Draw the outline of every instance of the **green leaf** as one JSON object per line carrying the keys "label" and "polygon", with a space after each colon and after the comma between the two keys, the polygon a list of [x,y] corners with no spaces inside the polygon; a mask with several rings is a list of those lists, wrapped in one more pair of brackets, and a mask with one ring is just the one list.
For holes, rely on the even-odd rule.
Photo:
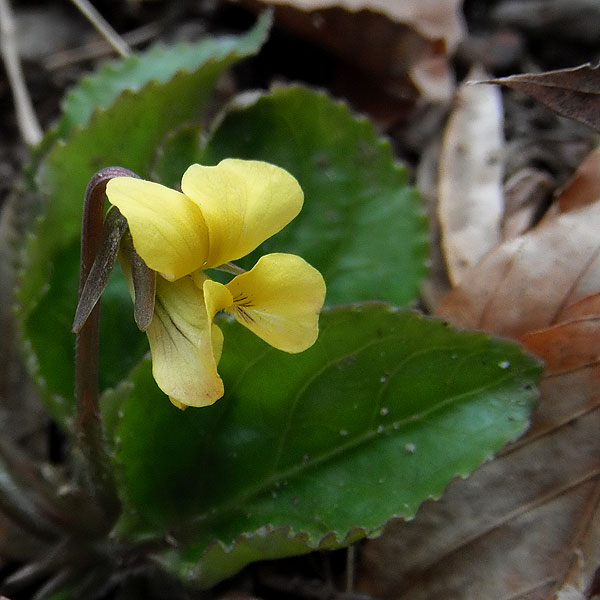
{"label": "green leaf", "polygon": [[[157,144],[173,129],[190,120],[198,120],[206,108],[218,77],[227,67],[244,57],[257,52],[267,36],[271,18],[267,14],[247,35],[223,40],[206,40],[198,44],[167,50],[152,50],[146,55],[129,59],[119,66],[114,65],[83,82],[69,97],[65,106],[67,111],[59,127],[61,134],[69,133],[68,139],[56,141],[39,165],[36,182],[38,194],[47,199],[34,234],[28,238],[19,279],[18,302],[20,324],[29,352],[30,362],[42,386],[50,412],[59,423],[66,425],[73,411],[73,391],[74,337],[70,331],[77,299],[80,225],[84,192],[90,177],[101,168],[112,165],[122,165],[147,177],[154,162]],[[143,336],[131,329],[131,305],[123,282],[118,278],[110,284],[103,301],[102,372],[101,386],[115,385],[140,358],[147,347]],[[92,113],[95,102],[100,108]]]}
{"label": "green leaf", "polygon": [[423,499],[439,496],[454,476],[466,476],[507,442],[522,434],[537,394],[534,386],[540,374],[540,364],[515,344],[482,334],[455,330],[443,322],[375,303],[333,309],[323,313],[319,341],[303,354],[289,355],[271,348],[236,323],[220,322],[225,335],[225,348],[219,368],[225,382],[226,396],[210,408],[175,410],[152,380],[149,360],[143,361],[121,391],[120,422],[114,426],[116,468],[125,510],[118,527],[119,535],[136,539],[169,534],[177,539],[177,546],[161,555],[166,566],[200,587],[210,586],[251,561],[343,545],[363,536],[377,534],[391,516],[412,517]]}
{"label": "green leaf", "polygon": [[[73,413],[74,365],[74,334],[70,331],[77,303],[77,289],[79,262],[77,246],[57,254],[56,261],[62,268],[52,274],[52,284],[31,313],[27,321],[30,370],[42,384],[42,388],[50,393],[45,402],[55,420],[70,429]],[[100,388],[105,389],[115,385],[125,377],[148,349],[147,337],[139,333],[133,318],[133,310],[130,295],[120,268],[117,264],[102,300],[100,371]]]}
{"label": "green leaf", "polygon": [[153,48],[143,54],[133,55],[123,60],[113,62],[106,65],[94,74],[82,79],[78,85],[66,95],[63,106],[64,115],[58,127],[62,137],[76,125],[85,126],[89,121],[93,112],[99,108],[109,108],[123,91],[128,90],[138,92],[150,81],[166,83],[177,73],[181,71],[193,72],[210,62],[219,63],[226,65],[236,59],[255,54],[265,41],[272,23],[272,14],[265,11],[250,34],[239,36],[207,37],[197,43],[180,43],[167,47],[160,45]]}
{"label": "green leaf", "polygon": [[[33,298],[45,285],[50,264],[48,260],[56,250],[71,244],[79,235],[83,195],[88,182],[95,172],[106,166],[121,165],[139,173],[143,177],[148,175],[155,159],[157,145],[169,132],[190,120],[198,121],[209,101],[218,77],[227,67],[245,57],[258,51],[265,39],[270,22],[267,15],[247,34],[220,44],[214,40],[209,45],[206,41],[187,49],[177,70],[172,62],[177,55],[169,52],[169,70],[175,72],[168,80],[150,79],[139,89],[125,88],[109,107],[102,105],[90,116],[70,114],[68,120],[74,124],[69,139],[57,141],[42,162],[37,175],[37,185],[39,193],[50,199],[42,214],[43,221],[28,249],[28,265],[30,269],[24,277],[22,298]],[[110,69],[92,86],[94,90],[105,85]],[[185,70],[195,49],[197,53],[195,70]],[[124,80],[119,70],[114,67],[118,83],[112,88],[115,93]],[[101,99],[103,104],[113,97],[106,93]],[[138,59],[139,64],[147,65],[148,57]],[[211,48],[216,52],[213,57],[206,51]],[[164,68],[159,74],[164,78],[167,73]],[[96,97],[89,93],[88,101]],[[141,72],[149,75],[147,67]],[[82,118],[86,126],[82,128]]]}
{"label": "green leaf", "polygon": [[259,256],[268,252],[285,251],[299,254],[322,272],[328,286],[327,303],[332,304],[379,299],[403,306],[415,302],[425,273],[428,250],[426,222],[416,190],[408,185],[406,170],[395,163],[389,143],[381,138],[367,119],[354,116],[345,104],[333,101],[325,94],[298,86],[276,88],[264,95],[243,98],[225,113],[203,151],[187,129],[179,139],[171,139],[156,168],[162,182],[170,186],[178,184],[182,174],[182,165],[194,163],[215,164],[227,157],[265,160],[285,168],[298,179],[305,194],[305,204],[301,213],[292,223],[239,264],[250,269]]}
{"label": "green leaf", "polygon": [[207,37],[196,43],[180,43],[169,47],[158,45],[141,54],[133,54],[127,58],[109,62],[93,73],[82,78],[80,82],[67,93],[62,104],[62,116],[55,126],[46,134],[38,151],[40,155],[57,139],[66,139],[75,126],[86,127],[95,111],[110,108],[123,91],[139,92],[150,80],[166,84],[177,73],[181,71],[193,72],[209,62],[229,62],[234,55],[239,58],[254,54],[265,41],[272,23],[272,14],[266,11],[260,18],[255,28],[249,34],[242,36]]}

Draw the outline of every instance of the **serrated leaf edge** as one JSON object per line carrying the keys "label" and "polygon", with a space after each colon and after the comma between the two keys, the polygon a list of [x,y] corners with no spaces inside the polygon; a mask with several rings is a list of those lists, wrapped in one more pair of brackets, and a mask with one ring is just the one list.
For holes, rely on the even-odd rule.
{"label": "serrated leaf edge", "polygon": [[[456,327],[443,318],[425,315],[415,310],[397,306],[381,301],[364,302],[324,307],[323,313],[329,314],[345,310],[360,313],[376,308],[390,314],[397,313],[409,314],[421,321],[426,321],[439,327],[451,329],[458,333],[477,338],[483,341],[493,341],[509,345],[518,353],[519,357],[531,359],[531,364],[517,372],[506,371],[503,377],[494,381],[492,385],[497,385],[500,380],[510,378],[516,380],[519,374],[528,374],[532,377],[540,377],[544,364],[517,342],[495,336],[486,331],[477,331]],[[239,505],[245,501],[265,493],[279,481],[292,478],[300,471],[327,461],[341,451],[339,447],[326,455],[310,461],[310,465],[296,465],[267,479],[258,488],[247,490],[246,494],[235,499],[235,503],[225,507],[218,518],[230,511],[239,509]],[[528,420],[524,418],[521,430],[512,437],[505,440],[500,447],[490,447],[483,449],[475,459],[471,461],[474,466],[466,471],[457,471],[438,489],[433,489],[420,501],[419,505],[427,499],[439,500],[450,481],[458,478],[467,479],[479,465],[494,458],[495,454],[506,444],[519,438],[528,427]],[[371,530],[358,524],[346,534],[336,530],[328,531],[311,549],[321,548],[324,539],[333,537],[338,545],[343,546],[350,533],[360,530],[367,536],[376,536],[385,525],[384,523]],[[384,431],[397,431],[394,422],[382,430],[372,430],[350,441],[343,446],[344,451],[375,439]],[[419,506],[413,508],[406,506],[407,510],[393,513],[386,522],[395,518],[412,519]],[[539,397],[539,389],[528,385],[523,389],[532,395],[531,404]],[[225,551],[231,552],[237,542],[229,545],[219,540],[214,541],[220,543]],[[132,374],[145,362],[152,362],[147,354],[132,370]],[[297,531],[290,527],[289,531],[293,537],[302,534],[311,535],[305,532]],[[190,521],[201,520],[211,516],[206,514],[193,516]],[[258,531],[265,526],[277,531],[281,527],[266,523]],[[436,405],[431,411],[438,410],[442,405]],[[240,535],[256,535],[255,531]],[[456,400],[462,394],[447,400]],[[472,389],[468,394],[474,394]],[[177,537],[174,530],[172,534]]]}
{"label": "serrated leaf edge", "polygon": [[181,42],[170,47],[159,42],[143,53],[130,55],[124,59],[119,59],[107,62],[95,71],[84,76],[67,92],[60,103],[63,114],[45,133],[39,144],[33,148],[27,169],[35,172],[56,141],[69,139],[74,132],[76,127],[85,128],[89,126],[93,114],[98,108],[109,109],[118,101],[122,93],[128,91],[136,93],[141,92],[148,83],[155,82],[166,85],[177,75],[182,72],[190,73],[213,61],[223,60],[225,57],[238,54],[238,49],[233,49],[219,57],[212,57],[205,61],[198,64],[194,69],[185,68],[178,69],[165,79],[154,78],[149,80],[144,84],[125,88],[106,106],[99,106],[91,112],[86,122],[74,124],[64,132],[60,131],[68,124],[66,114],[71,100],[84,96],[83,89],[89,89],[114,74],[124,70],[134,63],[138,64],[151,54],[178,48],[189,49],[195,46],[204,46],[217,40],[222,41],[251,35],[263,28],[263,34],[260,39],[256,51],[239,56],[240,58],[249,57],[258,53],[267,39],[274,20],[272,10],[265,10],[259,16],[255,24],[247,31],[241,34],[216,35],[198,42]]}

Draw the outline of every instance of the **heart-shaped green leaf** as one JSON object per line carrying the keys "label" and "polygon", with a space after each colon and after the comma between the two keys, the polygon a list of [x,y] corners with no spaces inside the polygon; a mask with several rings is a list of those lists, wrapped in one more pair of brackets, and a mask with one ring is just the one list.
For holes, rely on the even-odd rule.
{"label": "heart-shaped green leaf", "polygon": [[[69,136],[54,143],[40,164],[36,178],[37,194],[48,199],[34,235],[28,239],[19,280],[18,300],[21,328],[28,347],[33,371],[38,375],[51,414],[59,423],[67,424],[73,410],[74,338],[70,331],[77,299],[80,225],[84,192],[90,177],[101,168],[112,165],[122,165],[147,177],[155,159],[157,145],[166,134],[184,122],[199,119],[209,100],[218,77],[227,67],[244,57],[257,52],[264,41],[270,25],[268,14],[246,35],[221,41],[211,40],[177,49],[150,50],[149,54],[104,69],[98,75],[85,80],[69,97],[65,106],[67,112],[59,124],[58,133]],[[102,386],[114,385],[126,375],[147,347],[144,337],[134,330],[126,287],[118,277],[110,285],[103,301],[102,344]],[[48,139],[56,140],[56,134],[50,133]]]}
{"label": "heart-shaped green leaf", "polygon": [[236,323],[222,322],[226,342],[220,368],[227,395],[210,408],[175,410],[152,380],[149,360],[140,363],[127,386],[111,394],[114,413],[116,394],[120,418],[111,419],[111,437],[115,439],[115,460],[125,510],[118,528],[120,535],[136,539],[168,533],[177,539],[177,547],[162,556],[166,565],[201,586],[211,585],[251,561],[343,545],[361,536],[376,534],[391,516],[412,517],[424,499],[439,496],[452,477],[465,475],[524,430],[536,393],[540,364],[514,344],[479,333],[458,331],[439,321],[376,303],[334,309],[323,314],[319,341],[301,355],[289,355],[271,348]]}
{"label": "heart-shaped green leaf", "polygon": [[266,242],[239,264],[249,269],[263,253],[283,251],[299,254],[322,272],[328,285],[327,302],[331,304],[379,299],[403,306],[414,303],[425,273],[428,252],[426,223],[416,190],[408,185],[406,170],[395,163],[389,143],[381,138],[368,120],[354,116],[345,104],[333,101],[325,94],[300,86],[276,87],[267,94],[242,98],[225,113],[202,151],[188,129],[178,138],[170,140],[157,167],[159,179],[168,185],[178,185],[184,163],[215,164],[227,157],[264,160],[285,168],[297,178],[305,194],[305,207],[292,224]]}

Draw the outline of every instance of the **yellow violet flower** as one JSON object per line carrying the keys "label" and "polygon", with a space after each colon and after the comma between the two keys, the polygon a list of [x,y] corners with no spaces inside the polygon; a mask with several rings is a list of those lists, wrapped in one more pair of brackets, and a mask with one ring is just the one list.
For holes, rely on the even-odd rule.
{"label": "yellow violet flower", "polygon": [[146,331],[150,343],[154,379],[177,407],[210,405],[224,394],[223,383],[217,371],[223,344],[223,335],[212,318],[223,309],[233,315],[237,321],[274,347],[292,353],[301,352],[315,343],[318,333],[318,319],[325,297],[325,284],[320,273],[300,257],[292,254],[276,253],[263,256],[250,271],[239,274],[226,284],[214,281],[203,271],[227,264],[246,255],[289,223],[302,209],[303,193],[296,179],[283,169],[264,162],[228,159],[213,167],[192,165],[184,173],[180,192],[155,183],[130,177],[115,177],[108,182],[106,192],[110,202],[117,207],[127,220],[135,250],[150,269],[158,272],[153,320]]}

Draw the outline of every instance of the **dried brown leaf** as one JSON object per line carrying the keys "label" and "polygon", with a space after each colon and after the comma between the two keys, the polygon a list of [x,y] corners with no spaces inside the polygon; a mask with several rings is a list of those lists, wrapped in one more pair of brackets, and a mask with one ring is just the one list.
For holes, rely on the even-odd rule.
{"label": "dried brown leaf", "polygon": [[[561,312],[565,307],[600,291],[600,196],[592,199],[597,190],[595,184],[584,185],[585,174],[579,176],[579,172],[571,181],[579,189],[578,201],[574,201],[571,185],[565,188],[557,203],[569,208],[564,212],[555,213],[525,235],[505,242],[485,256],[481,262],[469,271],[459,285],[446,297],[439,310],[439,314],[462,326],[484,329],[512,337],[519,337],[525,334],[557,323]],[[590,161],[600,160],[594,152],[582,165],[583,173],[589,170]],[[563,195],[570,200],[562,202]]]}
{"label": "dried brown leaf", "polygon": [[370,85],[371,94],[378,88],[405,101],[414,87],[426,98],[435,102],[448,102],[454,90],[454,78],[448,58],[464,37],[466,31],[461,9],[463,0],[407,0],[400,2],[384,0],[236,0],[251,9],[258,10],[267,6],[275,6],[278,23],[320,46],[355,67],[354,78],[366,75],[376,78],[377,86]]}
{"label": "dried brown leaf", "polygon": [[534,98],[548,107],[556,113],[583,123],[600,132],[600,67],[587,64],[575,68],[552,71],[536,74],[521,74],[488,81],[487,83],[498,83],[520,91]]}
{"label": "dried brown leaf", "polygon": [[592,365],[598,361],[598,346],[597,339],[600,332],[600,315],[570,319],[553,326],[525,334],[521,340],[533,353],[543,358],[546,364],[548,374],[565,370],[575,369],[583,365]]}
{"label": "dried brown leaf", "polygon": [[355,13],[366,10],[384,15],[393,22],[406,24],[426,38],[432,40],[441,40],[445,42],[447,51],[452,52],[465,35],[465,26],[461,14],[462,0],[403,0],[402,2],[385,0],[265,0],[265,4],[287,6],[296,8],[302,11],[309,12],[334,8],[340,8],[350,12]]}
{"label": "dried brown leaf", "polygon": [[485,257],[448,296],[439,313],[463,325],[482,328],[521,339],[528,348],[546,361],[547,371],[541,385],[541,400],[527,436],[504,451],[500,457],[479,469],[469,480],[452,482],[441,501],[425,505],[412,523],[395,523],[381,539],[367,544],[361,588],[385,600],[423,600],[435,597],[459,599],[540,600],[589,598],[596,583],[600,554],[600,292],[600,203],[594,177],[588,178],[596,159],[593,154],[559,197],[558,205],[563,208],[524,236],[505,242]]}
{"label": "dried brown leaf", "polygon": [[[444,136],[439,169],[439,198],[438,213],[442,234],[442,245],[451,282],[455,285],[459,283],[466,272],[499,243],[501,222],[503,210],[502,177],[503,117],[501,95],[496,88],[465,83],[457,91],[455,106],[450,116]],[[469,74],[469,79],[479,79],[487,77],[481,69],[475,68]]]}
{"label": "dried brown leaf", "polygon": [[557,196],[557,203],[561,212],[563,212],[597,201],[600,197],[600,148],[590,153],[583,162],[575,173],[560,191]]}
{"label": "dried brown leaf", "polygon": [[[600,379],[600,294],[596,294],[578,302],[562,311],[559,324],[527,334],[520,339],[528,348],[546,361],[548,371],[541,386],[545,402],[553,407],[552,411],[540,411],[535,415],[529,439],[535,436],[543,437],[555,428],[572,428],[573,424],[581,420],[598,420],[600,416],[600,395],[597,390]],[[600,436],[596,435],[596,444],[582,448],[596,463],[590,466],[590,477],[585,480],[586,487],[590,483],[586,504],[582,506],[579,521],[574,528],[573,542],[564,554],[570,558],[560,585],[559,598],[567,598],[569,593],[579,593],[586,599],[600,565]],[[573,444],[577,449],[582,440],[574,437]],[[562,411],[556,411],[556,406],[562,406]],[[588,460],[581,456],[578,460]]]}
{"label": "dried brown leaf", "polygon": [[[530,348],[548,361],[548,372],[542,384],[542,398],[527,436],[505,450],[501,457],[483,466],[469,480],[452,482],[439,502],[424,505],[413,522],[395,522],[380,539],[367,543],[364,556],[365,567],[360,579],[360,588],[384,600],[426,600],[431,598],[517,600],[550,600],[556,598],[588,598],[600,560],[600,396],[597,391],[600,378],[600,318],[597,314],[600,298],[594,297],[564,311],[564,315],[579,315],[573,319],[525,336],[523,340]],[[586,309],[592,310],[592,315],[583,315]]]}
{"label": "dried brown leaf", "polygon": [[554,180],[548,172],[532,167],[525,167],[514,173],[504,185],[504,195],[505,209],[502,230],[504,239],[509,239],[517,237],[525,232],[532,226],[542,207],[548,200],[554,187]]}
{"label": "dried brown leaf", "polygon": [[583,317],[588,317],[600,315],[600,293],[587,297],[566,307],[560,314],[557,321],[562,322]]}
{"label": "dried brown leaf", "polygon": [[595,204],[560,215],[550,222],[542,224],[524,236],[504,243],[485,257],[446,298],[439,310],[439,314],[462,326],[484,329],[512,337],[518,337],[530,331],[553,324],[563,307],[600,289],[600,239],[598,235],[600,224],[600,204]]}

